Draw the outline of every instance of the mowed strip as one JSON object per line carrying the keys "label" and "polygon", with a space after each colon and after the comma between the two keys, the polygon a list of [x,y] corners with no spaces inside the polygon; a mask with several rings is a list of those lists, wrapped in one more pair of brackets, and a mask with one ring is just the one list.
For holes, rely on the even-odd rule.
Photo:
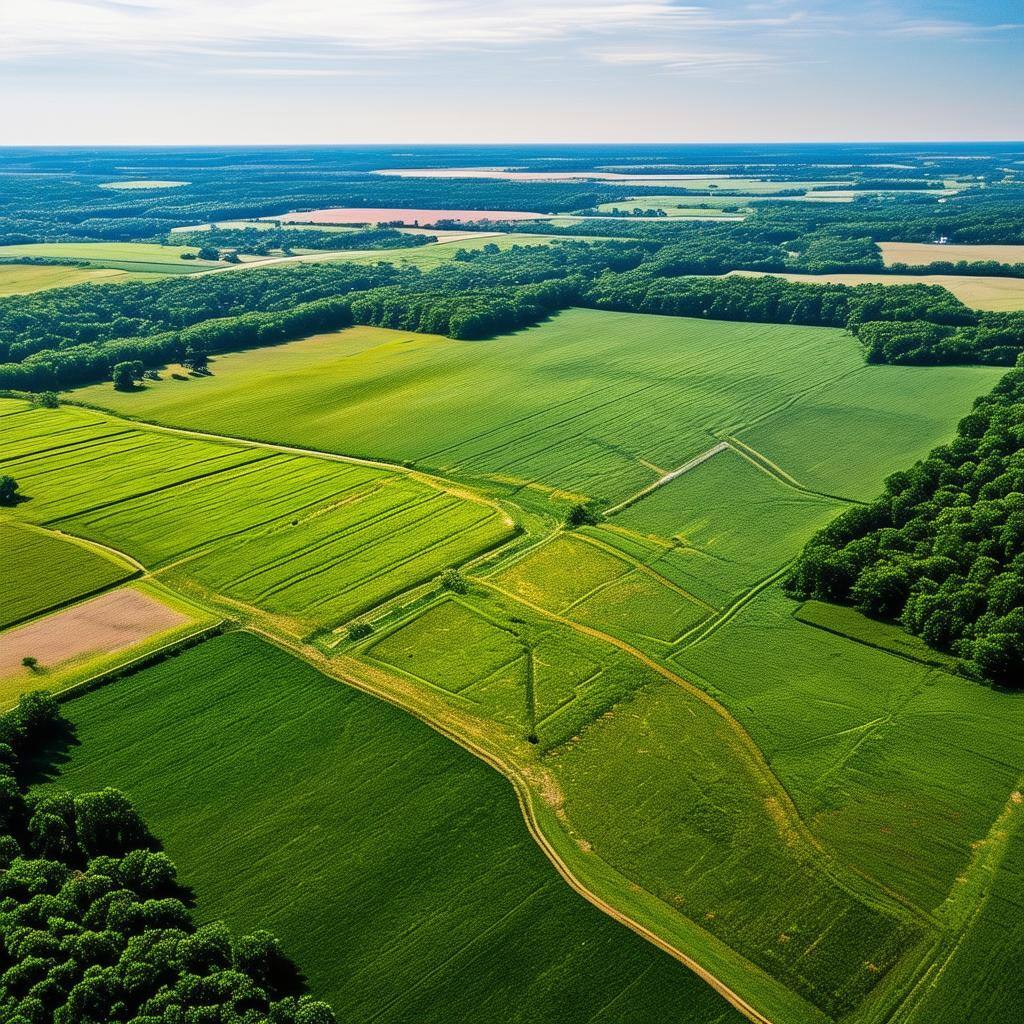
{"label": "mowed strip", "polygon": [[1,420],[12,423],[9,456],[0,460],[0,471],[16,476],[27,499],[18,514],[132,554],[151,570],[168,571],[178,580],[288,618],[298,633],[342,621],[479,554],[513,534],[515,525],[493,505],[457,494],[412,475],[326,457],[147,430],[79,409],[16,411]]}
{"label": "mowed strip", "polygon": [[4,634],[0,646],[0,679],[32,671],[22,665],[22,658],[37,658],[39,669],[57,668],[74,659],[117,652],[133,646],[157,634],[187,624],[189,617],[143,591],[128,587],[104,594],[54,614],[12,629]]}

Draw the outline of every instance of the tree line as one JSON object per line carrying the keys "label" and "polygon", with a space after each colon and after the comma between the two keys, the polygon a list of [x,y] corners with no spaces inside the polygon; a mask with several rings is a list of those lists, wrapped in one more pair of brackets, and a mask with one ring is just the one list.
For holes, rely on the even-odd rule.
{"label": "tree line", "polygon": [[850,604],[871,617],[898,623],[936,649],[956,655],[969,675],[1005,687],[1024,688],[1024,359],[988,395],[978,398],[950,443],[935,449],[921,462],[886,479],[884,493],[869,505],[851,508],[810,540],[784,585],[790,596]]}
{"label": "tree line", "polygon": [[179,231],[166,235],[161,241],[167,245],[234,250],[244,254],[266,255],[273,251],[291,252],[295,249],[310,250],[347,250],[413,248],[437,241],[436,236],[404,233],[394,228],[374,228],[350,231],[330,231],[313,228],[252,227],[242,228],[222,228],[211,225],[207,230]]}
{"label": "tree line", "polygon": [[22,696],[16,708],[0,717],[0,1019],[21,1024],[214,1024],[335,1024],[331,1007],[303,993],[299,975],[274,936],[265,930],[236,936],[221,922],[196,926],[172,862],[160,848],[129,798],[114,788],[74,796],[58,789],[35,793],[23,786],[34,762],[66,725],[52,696],[37,693]]}

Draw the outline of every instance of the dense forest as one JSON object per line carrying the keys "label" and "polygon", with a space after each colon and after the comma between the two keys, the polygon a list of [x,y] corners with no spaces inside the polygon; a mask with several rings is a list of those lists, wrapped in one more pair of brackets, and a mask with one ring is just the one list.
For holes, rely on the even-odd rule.
{"label": "dense forest", "polygon": [[[967,307],[940,286],[838,285],[790,282],[777,277],[706,276],[723,272],[730,263],[728,247],[714,235],[670,245],[616,240],[464,250],[452,261],[427,272],[380,263],[370,266],[342,263],[240,270],[224,274],[188,276],[155,283],[78,287],[0,299],[0,388],[34,390],[59,389],[108,377],[117,363],[137,360],[149,368],[199,352],[210,354],[284,341],[357,323],[444,334],[457,338],[482,338],[537,322],[556,310],[573,305],[678,316],[843,327],[860,336],[869,361],[919,364],[977,362],[1011,366],[1024,347],[1024,313],[980,313]],[[773,268],[779,255],[771,244],[754,242],[736,249],[735,258],[752,270]]]}
{"label": "dense forest", "polygon": [[883,494],[869,505],[851,508],[811,539],[785,584],[793,597],[849,603],[870,616],[900,624],[938,650],[950,652],[961,658],[968,672],[1000,686],[1024,687],[1024,361],[1008,373],[990,394],[977,399],[972,412],[960,422],[955,439],[909,469],[889,477]]}
{"label": "dense forest", "polygon": [[48,747],[66,738],[68,727],[52,697],[39,692],[22,696],[17,707],[0,718],[0,1018],[13,1024],[188,1024],[335,1024],[331,1007],[301,993],[300,978],[273,935],[265,931],[237,937],[221,922],[196,926],[187,904],[188,894],[178,882],[174,863],[163,853],[131,802],[116,789],[78,795],[49,790],[37,795],[23,787],[34,763]]}
{"label": "dense forest", "polygon": [[240,253],[262,255],[277,251],[288,253],[298,250],[368,250],[418,247],[436,241],[436,235],[404,233],[393,228],[378,228],[349,231],[331,231],[312,228],[220,228],[212,226],[204,230],[174,232],[163,239],[164,244],[233,250]]}

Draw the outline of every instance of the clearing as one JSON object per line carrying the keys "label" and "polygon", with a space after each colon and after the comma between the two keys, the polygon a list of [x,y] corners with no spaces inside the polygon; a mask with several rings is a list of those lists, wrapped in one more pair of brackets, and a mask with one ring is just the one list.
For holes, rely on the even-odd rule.
{"label": "clearing", "polygon": [[814,283],[829,283],[853,286],[865,284],[901,285],[920,284],[944,287],[966,305],[980,310],[997,311],[1014,311],[1024,309],[1024,278],[972,276],[968,275],[850,274],[839,273],[819,275],[795,273],[780,273],[764,275],[751,271],[734,271],[730,273],[741,276],[779,276],[791,281]]}
{"label": "clearing", "polygon": [[[171,246],[148,243],[122,242],[82,242],[78,243],[41,243],[0,246],[0,258],[63,258],[87,262],[91,267],[156,274],[195,273],[218,266],[217,262],[194,259],[182,259],[183,254],[197,255],[197,247]],[[63,270],[76,269],[64,267]]]}
{"label": "clearing", "polygon": [[374,208],[329,208],[302,212],[296,212],[264,219],[278,220],[285,224],[293,222],[312,224],[363,224],[400,223],[416,226],[422,224],[428,225],[441,221],[469,222],[510,220],[538,220],[547,219],[545,214],[520,211],[500,210]]}

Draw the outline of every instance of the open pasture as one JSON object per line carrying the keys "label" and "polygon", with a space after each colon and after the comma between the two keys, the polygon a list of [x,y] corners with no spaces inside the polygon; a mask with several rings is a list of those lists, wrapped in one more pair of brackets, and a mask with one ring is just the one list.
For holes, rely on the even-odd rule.
{"label": "open pasture", "polygon": [[0,522],[0,629],[111,586],[134,574],[134,567],[108,553],[35,529]]}
{"label": "open pasture", "polygon": [[879,242],[885,264],[902,263],[912,266],[929,264],[934,262],[983,261],[993,260],[998,262],[1011,264],[1024,263],[1024,244],[948,244],[897,242]]}
{"label": "open pasture", "polygon": [[225,919],[240,932],[270,926],[315,992],[334,1006],[341,1020],[375,1020],[389,1024],[439,1024],[454,1020],[556,1024],[573,1018],[600,1024],[735,1024],[743,1019],[687,969],[587,904],[561,881],[527,832],[510,786],[492,770],[412,717],[330,679],[251,635],[236,633],[212,641],[114,685],[81,696],[65,708],[78,740],[58,766],[57,785],[81,792],[116,783],[131,796],[179,868],[182,881],[194,890],[200,919]]}
{"label": "open pasture", "polygon": [[94,413],[63,409],[14,411],[11,448],[0,464],[20,481],[26,497],[19,514],[133,553],[152,570],[169,571],[173,577],[285,617],[301,632],[344,619],[477,554],[512,535],[512,521],[488,504],[470,501],[406,475],[345,462],[189,438],[132,428]]}
{"label": "open pasture", "polygon": [[[792,281],[815,283],[831,283],[852,286],[863,284],[903,285],[920,284],[943,287],[966,305],[980,310],[997,311],[1012,311],[1024,309],[1024,278],[992,277],[961,275],[858,274],[828,274],[822,275],[786,273],[769,275],[780,276]],[[754,271],[735,271],[731,273],[743,276],[760,276]]]}
{"label": "open pasture", "polygon": [[[195,256],[199,250],[193,247],[131,242],[77,242],[73,243],[39,243],[0,246],[0,258],[60,258],[86,261],[90,267],[153,274],[171,274],[194,273],[217,266],[215,261],[180,258],[186,253]],[[73,268],[63,267],[65,271]]]}
{"label": "open pasture", "polygon": [[[573,309],[534,327],[488,342],[467,342],[381,329],[357,328],[281,346],[218,357],[211,377],[181,385],[167,381],[130,395],[97,386],[79,392],[84,400],[157,421],[416,463],[425,468],[499,485],[529,500],[531,485],[613,501],[622,500],[708,447],[709,430],[734,430],[835,377],[864,371],[857,342],[832,329],[732,323]],[[261,403],[249,400],[255,386],[261,390]]]}

